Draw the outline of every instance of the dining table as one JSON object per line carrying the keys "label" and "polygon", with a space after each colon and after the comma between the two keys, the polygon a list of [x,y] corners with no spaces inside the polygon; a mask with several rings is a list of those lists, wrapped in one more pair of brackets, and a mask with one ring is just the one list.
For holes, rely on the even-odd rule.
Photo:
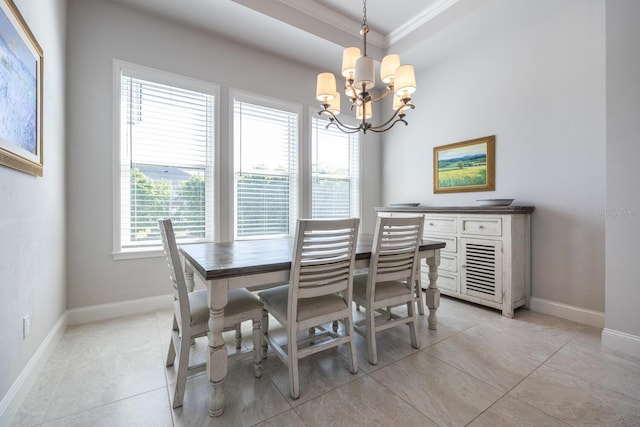
{"label": "dining table", "polygon": [[[293,238],[274,238],[257,240],[240,240],[220,243],[216,242],[185,244],[180,246],[180,251],[185,260],[185,273],[187,281],[193,283],[195,278],[206,286],[208,293],[209,320],[207,373],[209,384],[209,415],[213,417],[220,416],[224,410],[225,399],[223,385],[227,372],[227,349],[223,338],[224,312],[227,301],[228,290],[239,288],[255,290],[288,283],[293,251]],[[431,240],[422,240],[419,251],[419,256],[427,261],[429,282],[425,292],[425,298],[428,309],[428,329],[437,329],[436,312],[440,304],[440,293],[437,286],[437,269],[440,262],[440,249],[445,248],[445,243]],[[373,242],[373,236],[369,235],[358,236],[355,269],[364,269],[368,268]],[[420,277],[418,273],[418,282],[421,287]]]}

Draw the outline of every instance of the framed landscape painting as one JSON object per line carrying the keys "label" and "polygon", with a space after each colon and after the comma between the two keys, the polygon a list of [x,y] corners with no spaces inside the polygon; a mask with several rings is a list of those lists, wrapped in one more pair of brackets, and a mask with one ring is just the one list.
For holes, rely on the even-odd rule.
{"label": "framed landscape painting", "polygon": [[12,168],[37,176],[42,176],[43,163],[42,146],[42,100],[43,54],[41,48],[12,0],[0,0],[0,164]]}
{"label": "framed landscape painting", "polygon": [[434,163],[433,167],[434,175],[434,193],[447,193],[481,191],[495,191],[495,135],[456,143],[433,148]]}

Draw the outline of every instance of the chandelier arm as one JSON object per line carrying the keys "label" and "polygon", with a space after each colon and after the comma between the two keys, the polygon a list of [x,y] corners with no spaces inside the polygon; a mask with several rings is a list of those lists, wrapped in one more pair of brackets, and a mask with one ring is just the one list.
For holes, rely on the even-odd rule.
{"label": "chandelier arm", "polygon": [[350,128],[352,127],[347,128],[343,127],[345,125],[340,124],[339,125],[337,121],[330,121],[325,127],[327,130],[330,126],[334,126],[343,133],[348,134],[358,133],[361,131],[360,127],[356,128]]}
{"label": "chandelier arm", "polygon": [[[402,116],[398,119],[403,121],[404,114],[402,110],[407,107],[413,108],[413,104],[406,104],[396,110],[395,111],[393,115],[385,122],[379,125],[375,126],[371,126],[368,130],[380,129],[384,128],[396,119],[398,115]],[[387,129],[391,128],[393,125],[388,128]]]}
{"label": "chandelier arm", "polygon": [[371,100],[371,102],[378,102],[380,101],[390,94],[394,93],[392,88],[389,88],[379,97]]}
{"label": "chandelier arm", "polygon": [[330,123],[324,128],[328,128],[332,124],[342,131],[346,133],[352,133],[359,132],[362,128],[362,124],[356,127],[347,125],[343,123],[330,111],[325,109],[318,112],[319,115],[325,114],[329,115]]}
{"label": "chandelier arm", "polygon": [[400,122],[405,123],[403,124],[408,125],[408,122],[403,118],[398,118],[386,128],[380,129],[380,126],[376,127],[372,127],[367,130],[369,130],[373,132],[380,133],[384,132],[390,129]]}

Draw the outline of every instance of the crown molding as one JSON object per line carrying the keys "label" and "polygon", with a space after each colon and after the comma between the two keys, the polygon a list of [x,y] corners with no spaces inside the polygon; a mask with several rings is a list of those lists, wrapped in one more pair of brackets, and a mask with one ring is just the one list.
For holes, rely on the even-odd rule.
{"label": "crown molding", "polygon": [[400,40],[407,36],[421,27],[431,20],[438,16],[457,3],[460,0],[439,0],[427,8],[422,12],[416,15],[397,29],[388,34],[385,38],[382,47],[387,49]]}
{"label": "crown molding", "polygon": [[[313,0],[277,0],[281,3],[323,23],[331,26],[347,33],[359,35],[359,31],[363,23],[353,20],[318,2]],[[370,29],[367,38],[367,42],[372,44],[382,49],[386,49],[385,42],[386,37],[378,32]]]}

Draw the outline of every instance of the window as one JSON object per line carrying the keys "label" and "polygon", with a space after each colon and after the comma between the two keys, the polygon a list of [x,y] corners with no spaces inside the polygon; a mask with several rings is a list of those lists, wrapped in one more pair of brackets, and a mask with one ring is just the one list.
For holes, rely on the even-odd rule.
{"label": "window", "polygon": [[236,94],[233,98],[234,183],[235,205],[235,239],[282,236],[292,234],[298,213],[297,204],[297,148],[299,137],[299,121],[300,113],[294,108],[252,97]]}
{"label": "window", "polygon": [[360,137],[359,133],[346,134],[333,127],[325,128],[329,121],[323,118],[312,117],[312,218],[337,218],[360,217],[359,153]]}
{"label": "window", "polygon": [[116,234],[115,252],[161,245],[160,237],[156,220],[161,217],[172,217],[178,242],[213,240],[213,155],[215,136],[215,100],[217,86],[142,67],[117,62],[116,67],[119,74],[119,108],[120,112],[119,165],[119,210],[116,214],[119,230]]}

